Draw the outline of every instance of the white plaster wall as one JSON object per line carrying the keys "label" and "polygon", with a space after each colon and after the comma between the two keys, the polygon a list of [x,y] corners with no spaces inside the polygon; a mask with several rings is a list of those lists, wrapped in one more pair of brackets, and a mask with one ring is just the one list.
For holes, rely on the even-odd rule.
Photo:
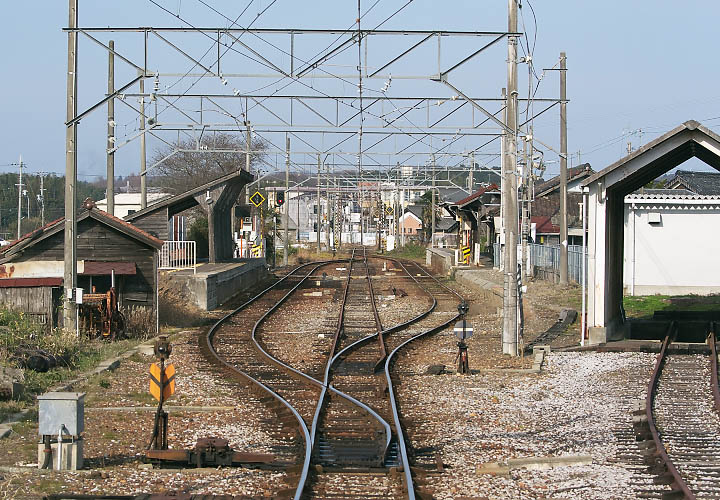
{"label": "white plaster wall", "polygon": [[[681,209],[670,207],[637,208],[633,210],[632,205],[625,203],[625,235],[623,280],[625,293],[637,295],[663,294],[672,295],[694,293],[699,294],[720,293],[720,260],[718,256],[720,249],[720,209]],[[659,213],[663,222],[658,224],[647,223],[649,212]]]}

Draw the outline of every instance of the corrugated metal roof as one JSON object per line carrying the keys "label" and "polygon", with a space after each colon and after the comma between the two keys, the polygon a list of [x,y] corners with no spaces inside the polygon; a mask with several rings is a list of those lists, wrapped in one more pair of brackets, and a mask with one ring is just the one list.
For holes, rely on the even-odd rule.
{"label": "corrugated metal roof", "polygon": [[61,286],[63,282],[63,278],[10,278],[8,279],[0,279],[0,288],[36,287]]}
{"label": "corrugated metal roof", "polygon": [[116,275],[136,275],[136,266],[134,262],[114,261],[116,262],[108,261],[86,261],[84,263],[84,268],[83,275],[112,275],[111,271],[114,271]]}

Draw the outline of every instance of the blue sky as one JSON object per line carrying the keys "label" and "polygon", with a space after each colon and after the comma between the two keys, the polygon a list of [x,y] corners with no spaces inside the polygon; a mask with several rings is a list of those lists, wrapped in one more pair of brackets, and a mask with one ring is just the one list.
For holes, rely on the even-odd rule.
{"label": "blue sky", "polygon": [[[532,2],[537,19],[537,40],[533,57],[537,70],[554,65],[561,50],[568,53],[568,98],[569,148],[598,171],[623,155],[630,140],[635,147],[691,118],[713,128],[720,125],[720,96],[716,88],[720,70],[711,58],[717,44],[716,25],[720,3],[696,0],[679,3],[670,1],[540,2]],[[20,153],[31,171],[64,172],[65,90],[67,35],[60,30],[67,22],[67,1],[57,0],[50,2],[9,2],[5,7],[6,28],[0,32],[5,70],[0,85],[1,134],[0,171],[12,171]],[[507,1],[447,1],[415,0],[382,28],[477,30],[503,31],[506,27]],[[349,1],[299,2],[288,0],[254,0],[238,23],[244,26],[271,4],[253,26],[269,28],[347,28],[355,21],[357,4]],[[85,26],[179,26],[183,23],[147,0],[129,0],[122,2],[80,0],[80,25]],[[475,60],[455,81],[467,94],[498,97],[505,78],[505,45]],[[104,108],[81,124],[79,171],[83,179],[105,174]],[[80,109],[90,105],[105,92],[106,56],[85,39],[80,42]],[[197,26],[224,26],[228,23],[197,0],[155,0],[159,4]],[[557,149],[559,142],[557,111],[552,110],[536,124],[535,136]],[[405,4],[407,0],[380,0],[368,15],[366,27],[379,22]],[[137,147],[133,144],[117,155],[116,174],[123,175],[138,171]],[[204,0],[233,20],[249,2]],[[557,97],[558,73],[549,73],[540,84],[539,96]],[[532,45],[535,25],[526,0],[522,12]],[[449,92],[437,83],[421,82],[422,91],[432,95]],[[198,53],[204,52],[208,42],[200,37],[188,37],[188,45]],[[256,88],[256,83],[246,79],[230,83],[243,91]],[[521,65],[521,94],[527,92],[526,67]],[[412,71],[425,62],[410,59],[402,71]],[[363,11],[373,5],[375,0],[363,0]],[[370,51],[383,53],[386,47],[371,46]],[[134,42],[117,41],[132,51]],[[476,147],[472,141],[465,140],[463,148]],[[281,62],[283,54],[266,53]],[[405,92],[404,84],[394,82],[399,92]],[[387,47],[388,54],[402,46]],[[558,167],[550,163],[549,173]]]}

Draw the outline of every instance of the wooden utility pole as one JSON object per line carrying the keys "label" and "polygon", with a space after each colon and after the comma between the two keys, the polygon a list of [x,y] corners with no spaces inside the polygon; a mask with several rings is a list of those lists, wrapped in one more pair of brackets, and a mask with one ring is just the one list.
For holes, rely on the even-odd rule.
{"label": "wooden utility pole", "polygon": [[[114,100],[112,97],[108,102],[107,118],[108,122],[107,131],[107,155],[106,166],[107,170],[106,179],[106,195],[107,203],[106,210],[110,215],[114,215],[114,151],[115,133],[114,110]],[[108,95],[112,95],[114,91],[114,40],[109,40],[108,65]]]}
{"label": "wooden utility pole", "polygon": [[[505,146],[503,161],[503,193],[505,244],[503,331],[502,341],[503,353],[513,356],[518,356],[518,339],[517,308],[518,304],[517,287],[517,234],[518,228],[517,171],[517,46],[518,40],[517,36],[509,36],[508,40],[506,118]],[[508,32],[517,33],[517,26],[518,0],[508,0]]]}
{"label": "wooden utility pole", "polygon": [[560,284],[568,284],[568,230],[567,207],[567,111],[566,88],[566,53],[561,51],[560,56],[560,162],[560,255],[559,272]]}
{"label": "wooden utility pole", "polygon": [[76,236],[76,207],[77,155],[77,122],[73,121],[77,113],[77,32],[73,29],[77,28],[78,14],[78,0],[69,0],[68,47],[66,94],[66,122],[70,123],[66,128],[66,145],[65,196],[64,213],[65,217],[64,230],[64,298],[63,311],[64,329],[69,330],[75,330],[77,325],[76,316],[76,305],[74,299],[74,292],[77,285]]}
{"label": "wooden utility pole", "polygon": [[289,182],[290,147],[290,139],[288,135],[286,135],[286,148],[285,165],[286,169],[285,176],[285,203],[283,208],[284,210],[284,240],[283,265],[288,266],[289,240],[289,234],[288,230],[289,222],[289,202],[288,198]]}

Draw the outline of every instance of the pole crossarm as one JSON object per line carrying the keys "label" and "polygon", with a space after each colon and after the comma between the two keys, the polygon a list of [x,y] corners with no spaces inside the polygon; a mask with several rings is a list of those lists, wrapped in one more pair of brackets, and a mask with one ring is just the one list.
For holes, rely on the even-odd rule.
{"label": "pole crossarm", "polygon": [[113,49],[110,48],[110,46],[105,44],[89,34],[87,32],[81,31],[82,34],[95,43],[99,45],[105,49],[114,56],[122,60],[134,68],[139,71],[144,72],[144,68],[136,64]]}
{"label": "pole crossarm", "polygon": [[140,75],[119,89],[103,98],[103,99],[65,123],[67,127],[77,124],[82,119],[89,114],[106,103],[111,99],[118,97],[123,91],[132,86],[136,83],[147,76],[144,75]]}
{"label": "pole crossarm", "polygon": [[479,104],[474,100],[470,98],[445,79],[441,79],[440,81],[449,87],[454,91],[461,97],[469,102],[472,106],[480,111],[484,114],[491,120],[498,125],[504,130],[509,133],[515,134],[515,131],[510,129],[508,126]]}
{"label": "pole crossarm", "polygon": [[503,39],[507,35],[502,34],[473,53],[454,65],[448,69],[440,73],[440,79],[445,80],[448,74],[452,71],[460,67],[488,48],[492,46],[496,43]]}

